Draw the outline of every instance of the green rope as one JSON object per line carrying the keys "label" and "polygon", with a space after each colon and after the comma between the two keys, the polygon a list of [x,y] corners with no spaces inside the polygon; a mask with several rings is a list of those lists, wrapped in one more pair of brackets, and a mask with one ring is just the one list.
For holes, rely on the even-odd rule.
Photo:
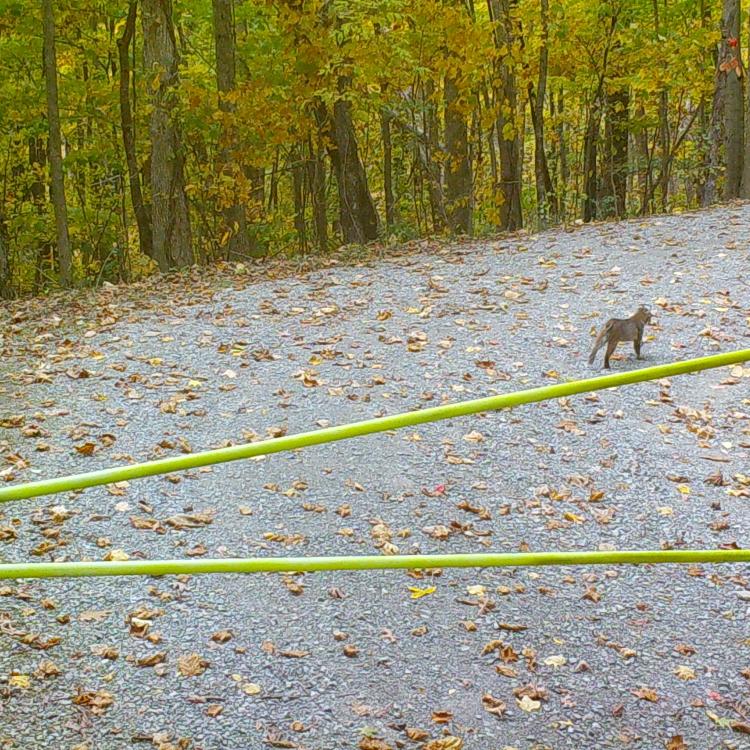
{"label": "green rope", "polygon": [[588,392],[750,361],[750,349],[742,350],[566,383],[562,383],[377,418],[324,429],[187,455],[165,458],[127,466],[116,467],[75,475],[37,481],[0,488],[0,502],[22,499],[173,472],[332,442],[340,440],[493,410],[501,409]]}
{"label": "green rope", "polygon": [[317,557],[198,559],[168,560],[90,561],[51,563],[16,563],[0,565],[0,579],[148,575],[152,576],[181,574],[299,572],[357,570],[492,567],[545,566],[694,563],[729,563],[750,562],[750,549],[710,550],[587,551],[579,552],[501,553],[345,556]]}

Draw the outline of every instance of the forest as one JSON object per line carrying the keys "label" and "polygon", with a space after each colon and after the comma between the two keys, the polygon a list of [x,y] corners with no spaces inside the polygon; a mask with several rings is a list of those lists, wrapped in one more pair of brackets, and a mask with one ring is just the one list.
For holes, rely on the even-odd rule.
{"label": "forest", "polygon": [[9,298],[67,287],[135,280],[156,271],[298,253],[324,253],[343,244],[390,243],[439,234],[476,235],[689,209],[750,194],[750,96],[746,97],[740,0],[561,0],[173,0],[59,0],[0,0],[0,297]]}

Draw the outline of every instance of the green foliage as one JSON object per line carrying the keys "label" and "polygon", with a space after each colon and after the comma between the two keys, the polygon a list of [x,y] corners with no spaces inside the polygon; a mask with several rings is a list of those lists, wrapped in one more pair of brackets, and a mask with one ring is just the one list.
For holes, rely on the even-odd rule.
{"label": "green foliage", "polygon": [[[321,127],[319,115],[344,97],[351,104],[359,150],[379,213],[384,216],[382,112],[391,115],[393,189],[397,222],[390,234],[406,238],[435,231],[431,192],[447,161],[442,139],[444,81],[448,76],[459,88],[457,107],[468,124],[474,183],[475,228],[483,233],[496,227],[499,203],[497,167],[499,142],[521,132],[524,143],[523,207],[527,220],[535,216],[533,135],[526,91],[537,81],[542,40],[538,0],[511,2],[511,42],[497,47],[487,3],[466,4],[457,0],[275,0],[235,2],[237,87],[230,96],[235,111],[221,111],[218,107],[211,0],[174,0],[174,14],[181,59],[178,114],[184,139],[187,183],[197,255],[203,263],[223,256],[222,208],[238,203],[246,207],[250,233],[272,253],[310,244],[314,231],[310,183],[305,175],[301,209],[294,204],[293,174],[308,170],[315,153],[326,162],[328,231],[336,243],[336,198],[330,161],[331,133]],[[663,202],[673,208],[694,205],[697,197],[683,185],[702,183],[705,171],[720,5],[716,0],[703,8],[696,0],[670,0],[655,5],[651,0],[566,0],[550,3],[548,97],[545,115],[547,157],[561,202],[560,216],[571,220],[580,214],[585,126],[601,82],[603,100],[616,90],[628,90],[627,127],[633,136],[643,138],[653,158],[646,164],[631,147],[628,204],[630,211],[644,211],[638,185],[647,169],[655,181],[661,166],[670,166],[670,191]],[[150,272],[152,263],[140,256],[121,135],[117,38],[121,37],[126,13],[123,2],[55,2],[66,187],[77,278],[89,284]],[[50,250],[54,242],[46,163],[32,163],[30,145],[47,143],[39,7],[19,0],[0,0],[0,151],[3,163],[0,220],[10,253],[13,286],[17,292],[41,291],[56,283]],[[143,168],[149,156],[148,78],[143,69],[140,17],[136,29],[133,98],[138,163]],[[519,107],[513,112],[498,94],[499,61],[514,70]],[[661,153],[660,130],[664,125],[663,99],[672,144],[699,106],[704,108],[674,154]],[[231,175],[217,169],[223,132],[235,132],[238,146]],[[264,204],[260,207],[250,174],[262,168],[265,174]],[[297,211],[302,210],[306,237],[298,243]],[[599,148],[604,148],[606,124],[602,119]]]}

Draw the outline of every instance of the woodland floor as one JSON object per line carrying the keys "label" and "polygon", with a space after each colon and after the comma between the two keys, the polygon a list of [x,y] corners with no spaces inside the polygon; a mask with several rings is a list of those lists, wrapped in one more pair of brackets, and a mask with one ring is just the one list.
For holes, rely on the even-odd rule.
{"label": "woodland floor", "polygon": [[[462,738],[465,750],[592,748],[750,748],[750,572],[747,565],[442,571],[419,580],[405,572],[61,580],[0,583],[0,748],[22,749],[190,748],[194,750],[460,748],[445,736]],[[644,349],[648,365],[750,346],[750,204],[697,213],[441,247],[425,244],[414,254],[258,283],[244,276],[201,281],[197,275],[156,288],[108,288],[82,302],[16,303],[0,314],[0,448],[4,478],[26,481],[279,434],[595,374],[586,362],[593,327],[647,303],[657,314]],[[199,471],[8,504],[0,512],[0,560],[101,559],[119,549],[132,557],[376,554],[388,542],[401,552],[696,547],[750,544],[750,367],[707,372],[364,438]],[[632,350],[622,347],[614,371],[637,367]],[[491,712],[494,698],[507,704],[502,718]]]}

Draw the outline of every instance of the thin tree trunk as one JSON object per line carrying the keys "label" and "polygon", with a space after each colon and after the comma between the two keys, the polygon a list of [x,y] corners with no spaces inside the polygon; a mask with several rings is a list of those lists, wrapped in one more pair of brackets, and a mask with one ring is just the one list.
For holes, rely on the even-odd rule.
{"label": "thin tree trunk", "polygon": [[43,64],[46,83],[47,113],[49,130],[48,153],[50,168],[50,187],[55,219],[58,263],[61,284],[66,287],[72,284],[72,255],[67,222],[67,207],[65,195],[62,156],[62,143],[58,104],[57,71],[54,18],[52,4],[52,0],[42,0],[44,41],[43,48]]}
{"label": "thin tree trunk", "polygon": [[136,155],[136,139],[130,100],[130,83],[131,77],[129,51],[135,32],[137,8],[137,0],[130,0],[127,17],[122,36],[117,41],[120,67],[119,74],[119,90],[121,126],[123,143],[128,171],[130,193],[139,233],[139,245],[141,253],[148,257],[153,257],[153,244],[150,211],[143,198]]}
{"label": "thin tree trunk", "polygon": [[381,136],[383,151],[383,184],[385,203],[386,226],[390,232],[395,224],[395,211],[392,170],[391,114],[385,109],[381,109],[380,116]]}
{"label": "thin tree trunk", "polygon": [[521,139],[517,122],[518,111],[516,74],[513,65],[506,62],[507,52],[513,41],[513,22],[511,16],[511,6],[515,0],[487,0],[490,17],[493,27],[493,40],[497,51],[495,69],[497,81],[496,104],[498,111],[496,129],[500,162],[500,194],[499,198],[500,228],[511,231],[519,229],[523,226],[521,202],[521,182],[522,172]]}
{"label": "thin tree trunk", "polygon": [[472,234],[472,173],[469,157],[467,123],[460,109],[459,90],[454,80],[446,75],[444,82],[445,107],[444,114],[447,158],[446,175],[446,211],[450,228],[453,233],[464,234]]}
{"label": "thin tree trunk", "polygon": [[302,253],[306,252],[307,246],[304,192],[304,172],[302,150],[296,145],[292,150],[290,156],[293,187],[294,211],[294,223],[297,234],[299,251]]}
{"label": "thin tree trunk", "polygon": [[669,198],[671,137],[668,115],[668,95],[667,91],[663,89],[660,93],[659,115],[660,127],[660,144],[661,168],[659,178],[659,182],[661,190],[661,205],[662,211],[666,212]]}
{"label": "thin tree trunk", "polygon": [[[235,57],[236,41],[234,23],[233,0],[212,0],[213,12],[213,25],[216,61],[216,76],[220,110],[225,116],[220,137],[220,146],[218,154],[218,170],[220,174],[226,176],[232,184],[236,183],[238,169],[236,165],[237,135],[234,121],[235,105],[231,98],[236,86],[236,64]],[[223,209],[224,225],[223,232],[228,238],[226,245],[228,259],[240,259],[249,255],[250,246],[248,240],[246,216],[244,206],[237,202],[235,194],[227,203]]]}
{"label": "thin tree trunk", "polygon": [[175,110],[177,102],[176,88],[179,82],[178,57],[172,14],[172,0],[142,0],[142,21],[144,37],[144,57],[145,69],[150,85],[152,110],[150,118],[152,211],[153,246],[155,258],[161,271],[190,266],[194,261],[190,222],[184,176],[184,154],[181,133]]}
{"label": "thin tree trunk", "polygon": [[0,215],[0,299],[11,299],[13,296],[12,272],[5,219],[4,216]]}
{"label": "thin tree trunk", "polygon": [[279,203],[278,187],[279,171],[280,147],[276,145],[274,160],[272,167],[270,180],[269,193],[268,211],[272,213],[277,210]]}
{"label": "thin tree trunk", "polygon": [[553,183],[550,175],[546,152],[544,120],[544,107],[546,96],[548,69],[548,23],[549,9],[548,0],[541,0],[541,43],[539,57],[539,68],[536,91],[532,82],[529,83],[529,102],[534,134],[534,164],[538,219],[541,227],[546,227],[549,219],[557,221],[557,209]]}
{"label": "thin tree trunk", "polygon": [[[745,107],[744,134],[744,147],[742,177],[741,181],[740,196],[745,199],[750,198],[750,89],[745,92]],[[739,50],[739,36],[738,38],[738,60],[743,59]],[[744,77],[747,81],[747,71],[744,71]],[[750,49],[750,37],[748,40],[748,49]]]}
{"label": "thin tree trunk", "polygon": [[307,164],[309,190],[312,204],[313,220],[318,247],[323,254],[328,248],[328,233],[325,164],[323,155],[324,147],[319,136],[316,144],[310,136],[308,142],[309,156]]}
{"label": "thin tree trunk", "polygon": [[[434,232],[439,233],[444,231],[448,225],[443,187],[443,176],[442,159],[435,159],[440,150],[439,127],[435,102],[435,90],[432,81],[427,80],[422,88],[423,96],[424,126],[426,148],[425,159],[428,178],[428,188]],[[422,144],[418,144],[419,149]]]}
{"label": "thin tree trunk", "polygon": [[638,190],[641,197],[641,205],[639,211],[642,214],[647,213],[647,197],[650,193],[651,175],[651,162],[648,143],[648,131],[644,124],[645,118],[645,110],[643,104],[639,101],[635,110],[635,116],[639,124],[633,135],[634,139],[637,158]]}
{"label": "thin tree trunk", "polygon": [[559,154],[560,166],[559,173],[560,179],[559,184],[559,188],[556,192],[558,196],[558,203],[560,220],[564,221],[567,216],[567,196],[570,177],[568,158],[568,148],[567,135],[564,118],[565,110],[564,88],[561,86],[558,92],[557,107],[557,116],[558,118],[556,130],[559,144]]}
{"label": "thin tree trunk", "polygon": [[336,172],[339,201],[339,214],[343,239],[346,244],[357,243],[362,244],[378,239],[378,219],[368,185],[364,166],[360,158],[351,113],[351,104],[346,97],[351,83],[350,76],[341,75],[338,79],[338,89],[339,97],[334,104],[331,125],[333,140],[329,147],[330,156]]}
{"label": "thin tree trunk", "polygon": [[605,113],[605,153],[602,183],[602,206],[608,216],[616,216],[622,218],[626,212],[628,157],[628,121],[629,93],[627,88],[619,88],[608,95]]}
{"label": "thin tree trunk", "polygon": [[584,178],[584,188],[583,222],[589,222],[597,217],[598,172],[597,165],[597,155],[601,112],[599,100],[600,92],[597,91],[591,104],[588,116],[584,140],[584,164],[583,168]]}
{"label": "thin tree trunk", "polygon": [[592,98],[589,113],[584,141],[584,194],[583,221],[590,221],[596,218],[597,214],[598,178],[597,156],[600,126],[606,79],[608,72],[609,55],[611,50],[621,8],[613,9],[609,19],[609,24],[597,86]]}
{"label": "thin tree trunk", "polygon": [[612,183],[616,216],[621,218],[625,216],[627,212],[628,145],[629,139],[629,104],[630,98],[628,88],[622,87],[613,92],[610,97],[611,138],[612,150]]}
{"label": "thin tree trunk", "polygon": [[722,24],[722,63],[720,67],[725,78],[724,110],[725,146],[726,166],[724,188],[724,199],[738,198],[743,169],[744,126],[743,86],[741,77],[740,32],[740,0],[724,0]]}
{"label": "thin tree trunk", "polygon": [[[490,156],[490,171],[493,186],[498,183],[498,169],[496,148],[495,123],[492,122],[486,134],[488,151]],[[492,106],[486,84],[487,83],[483,82],[481,91],[484,102],[485,109],[490,112]]]}
{"label": "thin tree trunk", "polygon": [[[29,192],[32,203],[35,207],[38,216],[45,217],[45,206],[46,192],[43,178],[47,157],[46,149],[40,137],[30,136],[27,141],[28,149],[28,161],[33,178],[29,188]],[[38,294],[41,288],[44,261],[50,252],[50,242],[45,238],[39,242],[36,252],[34,281],[32,289],[34,294]]]}

